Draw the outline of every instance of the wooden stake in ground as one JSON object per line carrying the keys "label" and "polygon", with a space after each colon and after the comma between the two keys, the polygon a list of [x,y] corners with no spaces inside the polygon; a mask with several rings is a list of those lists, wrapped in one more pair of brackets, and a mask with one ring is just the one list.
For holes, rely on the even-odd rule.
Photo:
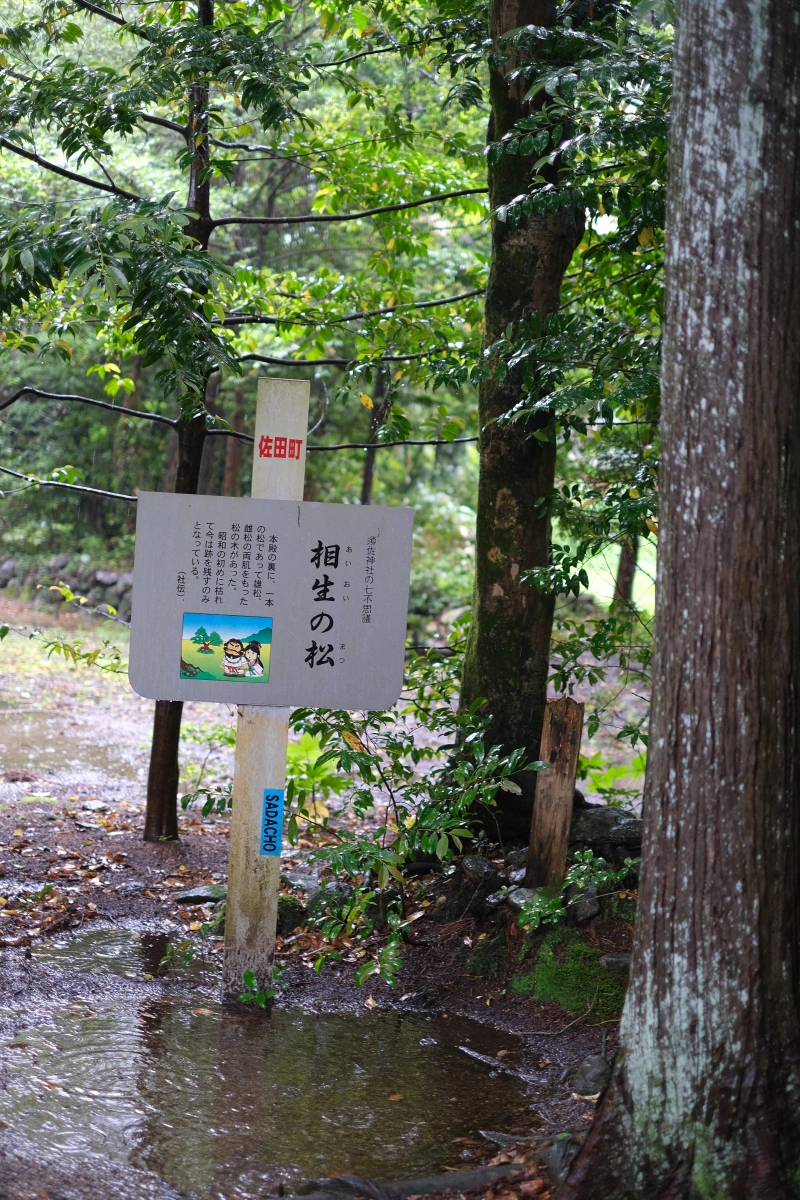
{"label": "wooden stake in ground", "polygon": [[532,818],[525,886],[560,888],[566,873],[566,856],[583,722],[584,705],[569,698],[548,701],[544,718],[540,751],[540,760],[551,764],[550,769],[542,771],[537,778]]}
{"label": "wooden stake in ground", "polygon": [[[223,996],[231,1000],[243,991],[243,972],[252,970],[261,989],[270,985],[274,952],[281,856],[262,854],[261,837],[266,792],[283,794],[288,740],[289,709],[244,705],[239,708],[231,825],[223,975]],[[263,499],[303,500],[310,384],[306,381],[275,379],[259,379],[251,496]],[[287,449],[290,443],[301,450],[289,459]]]}

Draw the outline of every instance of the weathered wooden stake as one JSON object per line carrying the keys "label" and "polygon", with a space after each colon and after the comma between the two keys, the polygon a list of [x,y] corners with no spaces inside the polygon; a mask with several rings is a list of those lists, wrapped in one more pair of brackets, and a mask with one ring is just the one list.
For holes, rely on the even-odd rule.
{"label": "weathered wooden stake", "polygon": [[[280,858],[260,855],[260,838],[265,789],[284,789],[290,709],[245,705],[239,706],[231,823],[223,973],[223,995],[229,1000],[242,992],[244,971],[252,971],[262,989],[270,985],[274,952],[280,868]],[[304,380],[260,379],[258,392],[251,494],[254,498],[303,500],[310,383]],[[289,442],[300,445],[299,455],[289,459],[287,449]],[[281,570],[279,545],[277,571]]]}
{"label": "weathered wooden stake", "polygon": [[527,887],[560,887],[566,873],[566,856],[583,722],[584,705],[569,698],[548,701],[545,712],[540,749],[540,760],[551,763],[550,769],[542,771],[537,777],[525,881]]}

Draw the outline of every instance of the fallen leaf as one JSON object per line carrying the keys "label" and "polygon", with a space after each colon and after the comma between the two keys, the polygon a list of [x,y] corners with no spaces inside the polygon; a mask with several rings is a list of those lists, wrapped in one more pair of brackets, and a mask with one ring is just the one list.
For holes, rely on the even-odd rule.
{"label": "fallen leaf", "polygon": [[207,1008],[199,1008],[191,1010],[194,1015],[204,1015],[215,1016],[215,1011]]}
{"label": "fallen leaf", "polygon": [[365,1006],[371,1009],[376,1008],[376,1003],[371,994],[365,1002]]}
{"label": "fallen leaf", "polygon": [[540,1195],[547,1190],[547,1183],[542,1179],[531,1180],[525,1181],[518,1185],[518,1191],[524,1196],[529,1196]]}
{"label": "fallen leaf", "polygon": [[400,1101],[404,1099],[403,1095],[399,1093],[395,1093],[388,1096],[389,1101]]}

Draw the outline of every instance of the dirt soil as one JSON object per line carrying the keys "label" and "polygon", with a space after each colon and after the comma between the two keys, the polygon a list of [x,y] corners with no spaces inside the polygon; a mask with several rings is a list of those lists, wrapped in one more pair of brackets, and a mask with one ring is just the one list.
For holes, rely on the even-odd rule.
{"label": "dirt soil", "polygon": [[[132,694],[125,676],[109,678],[47,658],[32,643],[10,634],[0,646],[0,998],[0,1035],[4,1044],[24,1026],[25,1011],[86,1000],[77,977],[36,961],[35,946],[49,939],[98,928],[156,931],[175,942],[191,937],[215,917],[215,905],[181,902],[177,897],[196,885],[226,882],[228,819],[182,815],[179,841],[154,845],[141,841],[151,704]],[[519,1144],[475,1150],[475,1161],[520,1162],[522,1174],[512,1183],[498,1183],[477,1193],[491,1200],[549,1194],[550,1185],[537,1163],[541,1149],[556,1135],[567,1133],[581,1139],[591,1122],[596,1102],[575,1098],[569,1081],[586,1055],[616,1051],[617,1027],[512,993],[507,985],[522,938],[512,919],[506,926],[507,954],[498,975],[488,980],[467,973],[468,961],[480,939],[496,932],[496,924],[470,917],[441,921],[453,879],[433,874],[423,878],[424,914],[411,927],[396,988],[373,976],[359,990],[353,981],[357,950],[316,972],[321,939],[302,928],[279,941],[278,957],[287,965],[287,984],[275,1003],[326,1012],[384,1009],[471,1018],[524,1039],[524,1074],[537,1088],[533,1122],[518,1130]],[[0,1132],[0,1200],[27,1197],[173,1197],[178,1193],[148,1174],[88,1162],[67,1174],[57,1155],[46,1155],[8,1129]],[[195,982],[164,974],[154,957],[151,976],[94,983],[144,997],[192,995]],[[620,920],[591,926],[581,934],[592,945],[614,953],[630,951],[631,926]],[[302,896],[315,877],[306,860],[312,846],[309,840],[282,864],[295,883],[283,887]],[[235,715],[224,705],[187,705],[186,720],[229,723]],[[0,599],[0,619],[30,627],[33,615],[29,606]],[[213,961],[221,956],[222,939],[208,935],[205,951]],[[64,624],[59,627],[91,644],[98,634]],[[11,1068],[0,1049],[0,1087]],[[230,765],[224,753],[216,755],[218,772]]]}

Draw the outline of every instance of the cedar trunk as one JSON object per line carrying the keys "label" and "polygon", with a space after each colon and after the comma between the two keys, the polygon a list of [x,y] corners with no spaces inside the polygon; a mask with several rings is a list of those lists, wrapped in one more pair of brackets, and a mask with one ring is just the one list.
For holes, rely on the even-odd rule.
{"label": "cedar trunk", "polygon": [[[537,759],[544,711],[554,599],[519,581],[520,573],[534,566],[547,566],[550,553],[550,523],[548,514],[536,508],[537,502],[548,496],[554,485],[555,443],[542,443],[521,423],[499,426],[494,422],[518,403],[523,393],[520,370],[514,369],[501,382],[492,377],[479,386],[480,464],[476,537],[476,570],[472,621],[463,670],[461,701],[466,708],[478,697],[486,698],[490,718],[487,742],[507,748],[525,747],[531,759]],[[542,320],[559,307],[562,277],[583,232],[583,214],[569,207],[556,213],[532,214],[515,226],[492,219],[492,257],[486,295],[484,346],[493,345],[511,323],[537,312]],[[522,101],[528,85],[522,80],[509,84],[506,78],[515,65],[513,56],[491,69],[489,141],[500,140],[532,107]],[[557,9],[553,0],[491,0],[489,29],[496,48],[502,34],[525,25],[553,25]],[[490,202],[494,209],[530,189],[534,158],[505,155],[488,172]]]}
{"label": "cedar trunk", "polygon": [[800,336],[796,319],[800,304],[800,12],[796,1],[678,0],[671,158],[663,390],[663,461],[653,696],[642,877],[632,976],[613,1081],[559,1200],[630,1200],[693,1197],[779,1200],[800,1197],[800,701]]}

